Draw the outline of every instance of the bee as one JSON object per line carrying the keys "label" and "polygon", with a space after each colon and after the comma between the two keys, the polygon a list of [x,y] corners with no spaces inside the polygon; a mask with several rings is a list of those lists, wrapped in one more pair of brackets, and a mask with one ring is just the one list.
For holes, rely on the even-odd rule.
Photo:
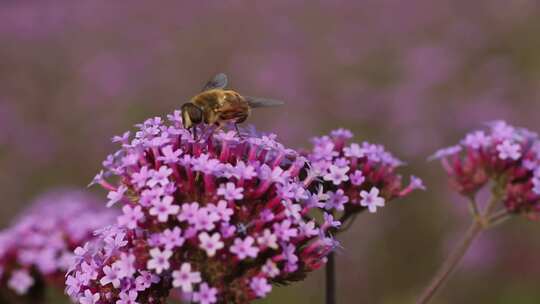
{"label": "bee", "polygon": [[183,125],[186,129],[192,129],[195,138],[197,125],[204,123],[210,125],[214,125],[218,128],[222,128],[228,123],[233,123],[240,136],[238,125],[246,120],[250,116],[252,108],[269,107],[281,105],[284,102],[272,99],[244,96],[231,89],[226,89],[229,80],[225,74],[220,73],[210,80],[206,84],[200,93],[195,96],[188,102],[182,105],[181,110]]}

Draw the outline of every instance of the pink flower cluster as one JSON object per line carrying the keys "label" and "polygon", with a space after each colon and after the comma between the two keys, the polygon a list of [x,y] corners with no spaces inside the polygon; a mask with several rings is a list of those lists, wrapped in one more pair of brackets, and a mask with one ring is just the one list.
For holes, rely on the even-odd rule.
{"label": "pink flower cluster", "polygon": [[343,129],[339,129],[331,132],[329,136],[317,137],[313,139],[314,148],[307,155],[311,168],[309,175],[312,179],[318,177],[326,200],[318,206],[332,213],[339,212],[343,214],[341,219],[346,219],[355,214],[365,210],[374,213],[387,202],[395,198],[405,196],[417,189],[425,189],[421,179],[411,175],[410,184],[406,187],[402,187],[402,178],[395,170],[403,163],[385,150],[383,146],[364,142],[360,144],[347,142],[354,136],[351,131]]}
{"label": "pink flower cluster", "polygon": [[457,191],[464,195],[471,196],[491,181],[498,187],[502,188],[502,198],[508,212],[525,214],[531,217],[537,217],[540,211],[540,143],[538,135],[526,129],[514,127],[503,121],[497,121],[489,124],[488,131],[481,130],[470,133],[457,145],[437,151],[431,158],[436,159],[441,159],[443,167],[451,178],[451,182]]}
{"label": "pink flower cluster", "polygon": [[30,208],[17,220],[15,225],[5,230],[0,233],[0,283],[2,287],[6,286],[18,295],[25,295],[37,284],[49,284],[62,286],[64,275],[74,260],[73,249],[87,242],[93,235],[93,231],[101,227],[114,223],[117,212],[105,208],[91,196],[82,192],[67,190],[58,190],[40,196]]}
{"label": "pink flower cluster", "polygon": [[257,298],[264,298],[271,290],[274,283],[282,284],[302,279],[307,273],[325,264],[325,257],[336,247],[336,241],[329,237],[328,230],[340,223],[325,213],[324,222],[319,225],[308,213],[320,203],[322,194],[308,192],[313,180],[302,178],[307,159],[277,142],[274,135],[239,135],[235,132],[212,131],[212,127],[199,127],[197,141],[182,125],[180,111],[175,111],[168,119],[168,123],[157,117],[140,124],[133,140],[128,133],[112,139],[123,147],[105,161],[106,172],[99,173],[94,181],[109,190],[108,205],[121,204],[123,213],[118,219],[117,225],[101,231],[99,240],[76,250],[78,261],[67,276],[67,293],[81,304],[108,303],[164,303],[170,291],[178,291],[191,302],[204,304],[217,303],[248,303]]}

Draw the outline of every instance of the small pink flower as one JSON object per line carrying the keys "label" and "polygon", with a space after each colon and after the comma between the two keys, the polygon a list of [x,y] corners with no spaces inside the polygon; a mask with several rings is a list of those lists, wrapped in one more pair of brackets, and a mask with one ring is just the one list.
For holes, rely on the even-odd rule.
{"label": "small pink flower", "polygon": [[342,211],[345,209],[345,205],[349,200],[349,198],[345,195],[343,190],[342,189],[338,189],[335,193],[331,191],[328,192],[328,198],[325,204],[325,208],[326,210],[330,210],[334,209],[338,211]]}
{"label": "small pink flower", "polygon": [[230,251],[235,254],[238,258],[238,259],[242,260],[248,257],[255,258],[256,258],[259,251],[259,249],[255,246],[253,246],[255,242],[255,240],[251,237],[249,236],[244,239],[236,238],[234,242],[233,246],[231,246]]}
{"label": "small pink flower", "polygon": [[163,222],[167,222],[169,215],[175,215],[179,212],[180,206],[172,204],[174,200],[172,196],[166,196],[161,199],[155,199],[152,203],[153,207],[149,210],[149,214],[158,217],[158,221]]}
{"label": "small pink flower", "polygon": [[[117,275],[118,273],[119,278],[132,277],[136,271],[134,264],[136,259],[134,255],[130,254],[122,253],[119,260],[114,263],[113,262],[112,268],[117,270]],[[97,276],[97,272],[93,275]]]}
{"label": "small pink flower", "polygon": [[126,205],[122,207],[123,215],[119,216],[117,220],[119,225],[127,227],[129,229],[134,229],[137,225],[138,222],[142,222],[144,218],[144,213],[142,212],[142,208],[140,205],[134,206]]}
{"label": "small pink flower", "polygon": [[30,287],[34,285],[34,280],[26,270],[18,270],[13,272],[8,282],[8,286],[12,289],[18,294],[20,295],[24,294],[28,291]]}
{"label": "small pink flower", "polygon": [[385,202],[384,198],[380,197],[379,196],[379,191],[380,190],[373,186],[369,192],[365,191],[360,191],[360,195],[362,198],[361,202],[360,200],[360,205],[368,208],[369,212],[374,213],[376,212],[377,207],[384,207],[385,203]]}
{"label": "small pink flower", "polygon": [[158,248],[152,248],[149,253],[150,253],[151,258],[147,263],[147,268],[155,270],[156,273],[159,274],[164,270],[168,270],[170,266],[169,259],[172,255],[172,251],[167,249],[166,249],[162,251]]}
{"label": "small pink flower", "polygon": [[364,175],[363,175],[362,171],[357,170],[352,174],[350,175],[350,179],[352,184],[356,186],[361,186],[364,182],[366,180]]}
{"label": "small pink flower", "polygon": [[136,278],[135,283],[135,287],[137,291],[143,291],[149,288],[152,284],[160,282],[160,278],[157,276],[148,271],[141,271],[139,276]]}
{"label": "small pink flower", "polygon": [[365,150],[362,148],[356,143],[352,143],[349,147],[345,147],[343,150],[346,157],[350,157],[361,158],[365,156]]}
{"label": "small pink flower", "polygon": [[148,187],[153,187],[157,185],[166,186],[169,182],[169,176],[173,173],[172,169],[171,169],[166,166],[161,166],[158,171],[152,171],[153,173],[147,183]]}
{"label": "small pink flower", "polygon": [[209,304],[216,303],[217,301],[217,297],[216,297],[218,292],[216,288],[209,287],[207,283],[202,283],[200,286],[199,290],[193,294],[193,301],[196,303],[205,304]]}
{"label": "small pink flower", "polygon": [[489,136],[488,137],[484,131],[477,131],[472,133],[471,133],[466,136],[463,142],[464,145],[474,149],[477,149],[485,147],[489,145],[491,140]]}
{"label": "small pink flower", "polygon": [[241,187],[237,188],[234,183],[230,182],[229,183],[220,185],[219,190],[218,188],[217,194],[224,197],[227,200],[239,200],[243,199],[243,188]]}
{"label": "small pink flower", "polygon": [[349,167],[348,166],[340,167],[333,165],[331,165],[328,170],[328,173],[323,176],[324,180],[329,181],[331,181],[334,185],[338,185],[349,180],[347,173],[349,171]]}
{"label": "small pink flower", "polygon": [[184,221],[188,222],[192,224],[195,222],[195,217],[197,214],[199,209],[199,205],[196,201],[192,203],[187,203],[183,204],[180,213],[176,218],[180,221]]}
{"label": "small pink flower", "polygon": [[181,149],[176,150],[175,151],[171,145],[167,145],[161,149],[163,156],[158,157],[158,160],[162,161],[166,164],[173,164],[178,162],[179,161],[179,157],[182,153]]}
{"label": "small pink flower", "polygon": [[275,277],[279,275],[280,271],[276,264],[272,261],[271,260],[267,260],[267,261],[263,266],[261,270],[261,271],[269,277],[271,278]]}
{"label": "small pink flower", "polygon": [[104,276],[101,278],[100,283],[103,286],[107,286],[105,285],[111,284],[116,288],[120,287],[120,285],[121,269],[116,265],[111,266],[105,265],[103,269]]}
{"label": "small pink flower", "polygon": [[98,293],[92,293],[88,288],[86,291],[85,289],[84,295],[79,298],[79,303],[82,304],[95,304],[99,301],[100,297],[100,294]]}
{"label": "small pink flower", "polygon": [[256,277],[252,279],[250,283],[250,287],[257,296],[257,297],[262,298],[266,296],[272,289],[272,287],[265,278]]}
{"label": "small pink flower", "polygon": [[185,240],[181,235],[182,231],[179,227],[176,227],[171,230],[172,229],[167,229],[163,231],[163,232],[160,236],[160,243],[165,246],[166,249],[172,249],[176,247],[180,247],[184,244]]}
{"label": "small pink flower", "polygon": [[273,226],[274,232],[279,239],[284,241],[288,241],[292,238],[296,237],[298,235],[298,231],[296,228],[292,228],[291,225],[292,224],[290,220],[285,220],[280,223],[275,223]]}
{"label": "small pink flower", "polygon": [[323,230],[325,230],[329,228],[338,228],[340,227],[342,223],[334,218],[334,216],[330,213],[325,212],[323,215],[324,221],[323,227],[322,225]]}
{"label": "small pink flower", "polygon": [[278,247],[277,239],[278,239],[276,235],[272,233],[269,229],[265,229],[262,234],[257,238],[257,242],[260,246],[275,249],[279,248]]}
{"label": "small pink flower", "polygon": [[136,301],[138,294],[136,290],[132,290],[128,291],[124,291],[119,294],[120,299],[117,302],[116,300],[116,304],[136,304],[140,303]]}
{"label": "small pink flower", "polygon": [[201,282],[202,281],[201,277],[200,272],[192,271],[190,263],[183,263],[180,270],[176,270],[172,272],[173,281],[172,283],[173,287],[177,288],[181,287],[182,291],[188,293],[193,291],[193,285]]}
{"label": "small pink flower", "polygon": [[215,214],[222,220],[226,222],[229,222],[231,217],[234,213],[234,211],[228,207],[227,201],[223,200],[220,200],[217,205],[211,204],[208,205],[208,207],[209,211]]}
{"label": "small pink flower", "polygon": [[127,190],[127,186],[126,188],[123,184],[116,189],[116,191],[110,191],[107,197],[109,200],[107,204],[107,207],[111,207],[122,199],[123,199],[124,195]]}
{"label": "small pink flower", "polygon": [[198,235],[198,236],[200,243],[200,248],[206,251],[206,252],[209,257],[213,257],[215,255],[216,251],[223,248],[224,247],[224,243],[220,241],[221,237],[219,233],[215,233],[210,236],[207,232],[203,232]]}
{"label": "small pink flower", "polygon": [[198,211],[195,215],[193,222],[195,229],[199,230],[203,230],[210,231],[214,229],[215,225],[214,223],[220,219],[220,218],[217,214],[213,212],[209,212],[207,208],[202,208],[198,210]]}
{"label": "small pink flower", "polygon": [[517,160],[521,157],[521,146],[518,144],[513,143],[509,140],[506,140],[501,143],[496,148],[499,153],[498,155],[500,159],[504,160],[508,159]]}

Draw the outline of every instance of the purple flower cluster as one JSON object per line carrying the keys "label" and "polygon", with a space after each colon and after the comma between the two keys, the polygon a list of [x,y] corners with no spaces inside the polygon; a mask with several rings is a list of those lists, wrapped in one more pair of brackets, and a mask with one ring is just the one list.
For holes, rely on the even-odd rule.
{"label": "purple flower cluster", "polygon": [[493,181],[496,186],[502,189],[501,197],[508,212],[525,214],[531,217],[537,217],[540,211],[540,142],[537,134],[526,129],[514,127],[503,121],[497,121],[489,124],[488,131],[481,130],[470,133],[457,145],[437,151],[431,158],[440,159],[444,168],[447,172],[455,189],[463,195],[472,196],[489,182]]}
{"label": "purple flower cluster", "polygon": [[35,202],[16,222],[12,227],[0,232],[0,283],[2,287],[6,286],[18,295],[26,295],[38,282],[43,283],[62,286],[63,278],[68,268],[74,261],[73,249],[87,242],[93,235],[94,230],[114,222],[117,212],[105,208],[89,195],[83,192],[63,190],[48,193],[41,196]]}
{"label": "purple flower cluster", "polygon": [[175,111],[166,122],[159,117],[150,119],[139,125],[133,139],[128,132],[112,139],[122,145],[120,150],[107,158],[104,164],[106,171],[99,174],[94,181],[109,190],[108,205],[121,204],[123,213],[118,219],[117,225],[101,231],[99,240],[77,249],[77,263],[67,276],[67,293],[81,304],[100,303],[164,303],[170,291],[180,292],[183,297],[195,303],[248,303],[257,298],[264,298],[271,290],[274,283],[282,284],[302,279],[307,273],[325,264],[325,258],[337,245],[327,231],[340,223],[325,213],[324,223],[319,224],[308,214],[320,204],[323,194],[308,191],[315,180],[303,177],[307,159],[277,142],[274,135],[239,135],[235,132],[213,131],[213,127],[199,127],[199,138],[195,140],[190,132],[183,128],[179,111]]}
{"label": "purple flower cluster", "polygon": [[314,148],[306,155],[311,166],[309,176],[317,179],[321,182],[325,200],[318,206],[332,213],[341,212],[343,220],[366,209],[373,214],[387,202],[398,197],[404,197],[416,189],[425,189],[421,179],[411,175],[410,184],[406,187],[402,187],[402,178],[395,170],[403,163],[385,150],[383,146],[364,142],[360,144],[346,142],[354,136],[351,131],[343,129],[339,129],[331,132],[329,136],[317,137],[313,139]]}

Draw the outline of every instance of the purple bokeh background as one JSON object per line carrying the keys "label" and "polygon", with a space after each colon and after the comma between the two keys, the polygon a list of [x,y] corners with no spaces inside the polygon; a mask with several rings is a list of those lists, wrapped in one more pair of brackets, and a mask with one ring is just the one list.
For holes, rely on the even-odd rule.
{"label": "purple bokeh background", "polygon": [[[112,146],[109,139],[148,117],[168,113],[195,94],[209,77],[218,72],[228,72],[233,87],[246,94],[283,99],[286,107],[256,111],[249,121],[262,130],[276,132],[287,145],[307,148],[309,138],[342,126],[354,130],[357,139],[381,143],[410,164],[403,171],[425,178],[429,191],[413,195],[410,199],[389,205],[375,215],[362,215],[351,230],[341,237],[344,249],[338,258],[339,303],[410,303],[435,270],[444,255],[468,225],[465,200],[451,193],[439,164],[424,161],[437,148],[455,143],[466,131],[498,118],[540,132],[540,8],[535,0],[501,1],[478,1],[376,0],[319,2],[305,1],[173,1],[87,2],[57,1],[4,1],[0,5],[0,192],[2,196],[0,223],[4,226],[35,195],[54,186],[86,187]],[[533,303],[540,301],[537,279],[540,273],[538,223],[517,219],[487,233],[473,248],[462,267],[434,303]],[[277,289],[267,302],[323,303],[323,272],[319,272],[306,281],[289,288]],[[92,189],[104,197],[103,191]]]}

